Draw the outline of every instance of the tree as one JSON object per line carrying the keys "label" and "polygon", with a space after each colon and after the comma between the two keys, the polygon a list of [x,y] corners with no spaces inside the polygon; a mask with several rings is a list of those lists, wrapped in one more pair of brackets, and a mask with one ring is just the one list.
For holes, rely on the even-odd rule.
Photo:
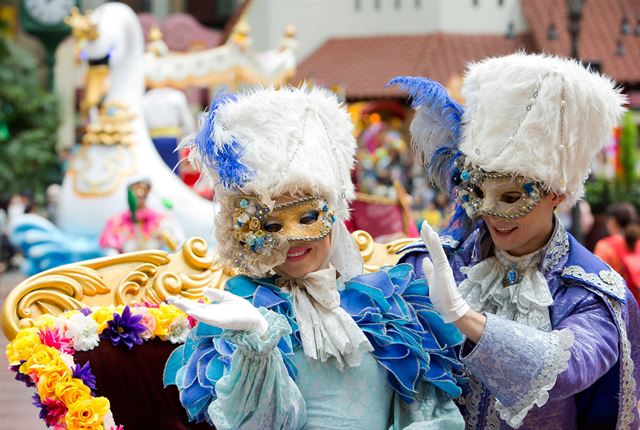
{"label": "tree", "polygon": [[636,184],[637,179],[636,165],[638,158],[638,150],[637,146],[638,140],[638,130],[633,118],[633,112],[627,112],[622,119],[622,130],[619,145],[619,154],[618,156],[620,168],[617,180],[625,195]]}
{"label": "tree", "polygon": [[57,131],[59,124],[57,101],[55,95],[46,91],[38,78],[37,63],[32,55],[14,45],[0,30],[0,194],[14,194],[27,190],[31,190],[39,203],[43,203],[45,199],[45,192],[48,185],[61,180],[60,162],[56,153]]}
{"label": "tree", "polygon": [[594,213],[604,213],[608,205],[615,202],[630,202],[640,211],[640,184],[638,180],[637,166],[639,157],[638,152],[638,129],[632,112],[628,112],[622,117],[621,132],[618,146],[616,164],[616,175],[613,182],[609,182],[606,178],[597,178],[586,183],[586,197]]}

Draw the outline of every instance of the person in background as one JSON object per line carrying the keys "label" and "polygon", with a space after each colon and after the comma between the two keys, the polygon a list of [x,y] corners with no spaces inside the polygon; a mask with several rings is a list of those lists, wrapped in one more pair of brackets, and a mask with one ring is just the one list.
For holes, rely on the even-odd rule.
{"label": "person in background", "polygon": [[9,200],[7,196],[0,196],[0,273],[1,273],[7,270],[11,267],[11,259],[15,253],[8,239],[8,218],[7,211]]}
{"label": "person in background", "polygon": [[192,133],[195,129],[195,122],[190,110],[186,96],[182,91],[171,88],[155,88],[146,92],[142,102],[142,107],[146,124],[153,143],[164,162],[178,176],[180,172],[179,166],[180,156],[177,148],[181,137]]}
{"label": "person in background", "polygon": [[152,188],[150,180],[146,177],[137,177],[131,179],[127,187],[127,196],[129,209],[120,214],[116,214],[107,221],[99,239],[100,246],[106,249],[111,253],[123,253],[151,249],[161,249],[172,252],[176,251],[185,239],[183,231],[174,219],[169,214],[147,207],[147,200]]}
{"label": "person in background", "polygon": [[637,211],[631,203],[615,203],[608,206],[606,210],[607,217],[607,227],[609,235],[596,243],[594,253],[615,270],[624,278],[627,285],[639,302],[640,300],[640,227]]}
{"label": "person in background", "polygon": [[48,186],[46,192],[47,202],[45,210],[47,219],[49,219],[52,223],[57,224],[57,213],[58,207],[61,191],[61,185],[55,183]]}

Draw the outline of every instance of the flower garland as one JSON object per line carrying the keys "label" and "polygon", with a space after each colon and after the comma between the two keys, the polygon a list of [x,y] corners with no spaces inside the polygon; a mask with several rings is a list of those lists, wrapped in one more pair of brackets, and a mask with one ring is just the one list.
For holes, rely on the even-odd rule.
{"label": "flower garland", "polygon": [[196,322],[174,306],[164,303],[159,305],[107,306],[68,311],[56,316],[44,315],[35,322],[34,326],[22,329],[8,345],[6,351],[11,370],[17,372],[15,379],[22,381],[29,387],[36,387],[37,392],[33,396],[35,406],[40,407],[40,416],[47,426],[59,430],[93,429],[98,430],[124,430],[123,425],[115,425],[108,398],[95,396],[96,382],[88,363],[81,365],[74,361],[73,354],[77,351],[89,351],[98,346],[101,339],[108,339],[115,346],[121,345],[129,349],[155,337],[175,343],[183,343]]}

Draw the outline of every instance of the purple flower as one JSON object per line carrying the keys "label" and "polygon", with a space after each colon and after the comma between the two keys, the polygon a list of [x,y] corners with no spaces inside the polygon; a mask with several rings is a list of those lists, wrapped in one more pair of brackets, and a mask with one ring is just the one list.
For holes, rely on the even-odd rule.
{"label": "purple flower", "polygon": [[89,308],[85,307],[83,308],[81,308],[80,311],[84,316],[87,316],[91,314],[92,312],[93,311]]}
{"label": "purple flower", "polygon": [[35,384],[29,376],[19,372],[19,367],[27,360],[21,360],[19,364],[13,365],[10,366],[10,370],[16,372],[15,379],[22,382],[26,384],[27,387],[33,387],[36,385]]}
{"label": "purple flower", "polygon": [[38,393],[36,393],[32,396],[33,402],[32,400],[32,404],[38,408],[40,408],[39,419],[44,420],[45,419],[48,413],[48,409],[46,405],[42,403],[40,397]]}
{"label": "purple flower", "polygon": [[144,325],[140,322],[143,316],[141,315],[132,315],[128,306],[125,307],[121,315],[115,312],[113,319],[107,323],[107,326],[102,333],[101,337],[110,339],[113,345],[118,346],[121,342],[130,350],[134,344],[139,345],[143,343],[141,335],[146,329]]}
{"label": "purple flower", "polygon": [[75,378],[81,379],[87,387],[88,386],[92,391],[96,391],[96,381],[95,377],[92,373],[90,367],[90,363],[88,362],[83,365],[78,364],[74,367],[72,375]]}

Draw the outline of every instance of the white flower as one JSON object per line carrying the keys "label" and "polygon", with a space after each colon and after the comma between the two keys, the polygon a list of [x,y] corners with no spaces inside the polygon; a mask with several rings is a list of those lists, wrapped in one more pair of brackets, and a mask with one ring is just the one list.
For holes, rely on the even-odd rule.
{"label": "white flower", "polygon": [[98,346],[99,342],[98,325],[96,321],[91,318],[80,313],[76,313],[70,317],[67,322],[67,329],[65,336],[72,340],[73,349],[80,351],[88,351]]}
{"label": "white flower", "polygon": [[169,327],[169,332],[168,339],[172,344],[180,343],[184,343],[190,331],[191,327],[189,321],[186,316],[182,316],[177,318],[173,321]]}
{"label": "white flower", "polygon": [[104,429],[110,429],[115,426],[115,422],[111,410],[110,410],[104,415],[102,423]]}
{"label": "white flower", "polygon": [[68,353],[60,351],[60,356],[63,362],[72,370],[75,368],[76,364],[74,360],[72,355]]}

